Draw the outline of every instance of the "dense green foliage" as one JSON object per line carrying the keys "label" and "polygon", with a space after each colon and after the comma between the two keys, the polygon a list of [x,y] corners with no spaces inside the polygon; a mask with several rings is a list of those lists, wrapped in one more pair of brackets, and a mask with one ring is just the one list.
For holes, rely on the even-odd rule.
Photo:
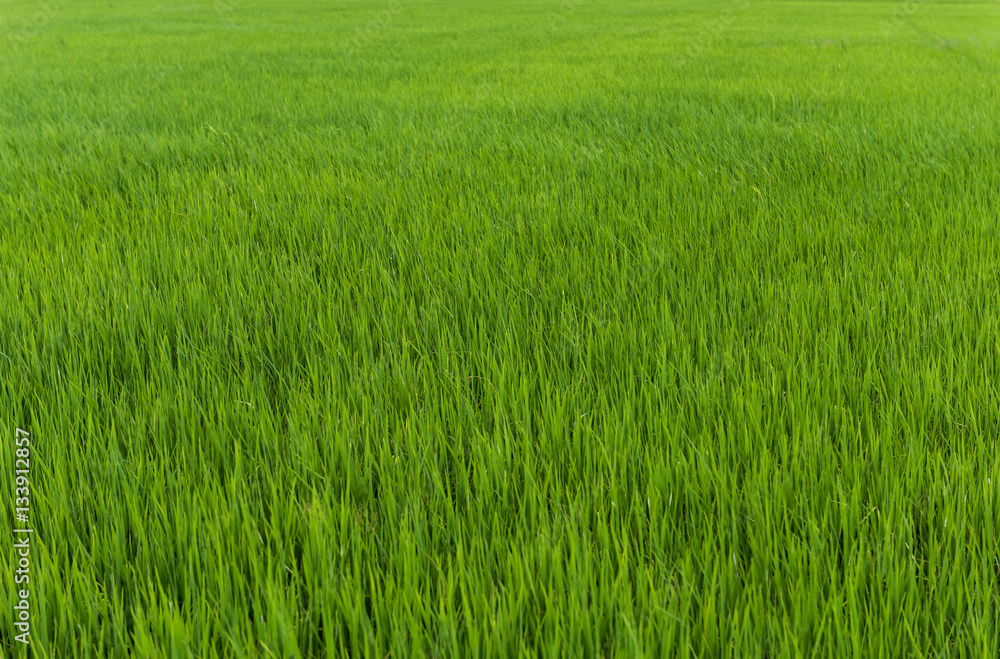
{"label": "dense green foliage", "polygon": [[[18,0],[0,6],[0,483],[13,491],[15,426],[32,433],[33,645],[37,657],[351,657],[998,656],[1000,364],[1000,4],[993,2],[656,2],[595,0],[346,2],[248,0],[198,5]],[[0,610],[1,652],[16,655],[10,604]],[[13,554],[7,542],[0,567],[12,593]]]}

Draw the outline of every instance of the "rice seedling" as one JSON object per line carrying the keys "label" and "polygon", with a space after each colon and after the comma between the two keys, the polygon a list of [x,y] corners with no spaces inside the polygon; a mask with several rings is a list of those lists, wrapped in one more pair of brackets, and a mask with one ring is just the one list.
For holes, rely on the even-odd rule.
{"label": "rice seedling", "polygon": [[[15,539],[15,429],[31,434],[31,650],[38,657],[798,657],[997,657],[998,517],[1000,105],[1000,6],[995,2],[908,2],[549,0],[502,2],[243,0],[224,5],[10,0],[0,14],[0,399],[0,480],[10,497],[2,535]],[[27,654],[17,629],[14,541],[0,560],[11,604],[0,609],[3,656]]]}

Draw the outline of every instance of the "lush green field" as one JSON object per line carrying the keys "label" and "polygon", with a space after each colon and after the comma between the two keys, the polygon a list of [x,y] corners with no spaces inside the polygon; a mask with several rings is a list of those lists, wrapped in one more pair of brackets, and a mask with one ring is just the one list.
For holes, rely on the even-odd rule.
{"label": "lush green field", "polygon": [[0,655],[24,654],[15,631],[15,429],[30,433],[31,637],[36,657],[901,657],[996,657],[1000,652],[1000,400],[1000,2],[521,0],[352,2],[229,0],[229,4],[5,0],[0,10],[0,481],[4,490]]}

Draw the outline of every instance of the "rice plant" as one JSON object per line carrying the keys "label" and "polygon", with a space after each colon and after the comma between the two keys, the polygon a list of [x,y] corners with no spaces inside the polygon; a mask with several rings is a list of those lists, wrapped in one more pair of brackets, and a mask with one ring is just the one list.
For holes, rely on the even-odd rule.
{"label": "rice plant", "polygon": [[998,657],[1000,354],[1000,6],[997,2],[532,0],[243,0],[197,4],[11,0],[0,7],[0,424],[0,481],[8,495],[0,563],[11,603],[0,608],[2,656],[28,656],[15,634],[15,428],[31,434],[31,654],[40,657]]}

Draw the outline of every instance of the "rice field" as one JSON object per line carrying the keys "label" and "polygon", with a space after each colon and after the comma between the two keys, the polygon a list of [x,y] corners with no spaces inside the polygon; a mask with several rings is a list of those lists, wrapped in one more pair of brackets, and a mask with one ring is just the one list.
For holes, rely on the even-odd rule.
{"label": "rice field", "polygon": [[[0,411],[4,604],[0,611],[0,655],[44,657],[999,657],[1000,569],[1000,4],[994,0],[508,0],[243,0],[181,4],[84,0],[6,0],[0,7]],[[17,447],[30,446],[30,507],[21,519],[17,502]],[[30,646],[18,639],[18,590],[30,586]],[[30,585],[15,581],[19,545],[30,522]]]}

